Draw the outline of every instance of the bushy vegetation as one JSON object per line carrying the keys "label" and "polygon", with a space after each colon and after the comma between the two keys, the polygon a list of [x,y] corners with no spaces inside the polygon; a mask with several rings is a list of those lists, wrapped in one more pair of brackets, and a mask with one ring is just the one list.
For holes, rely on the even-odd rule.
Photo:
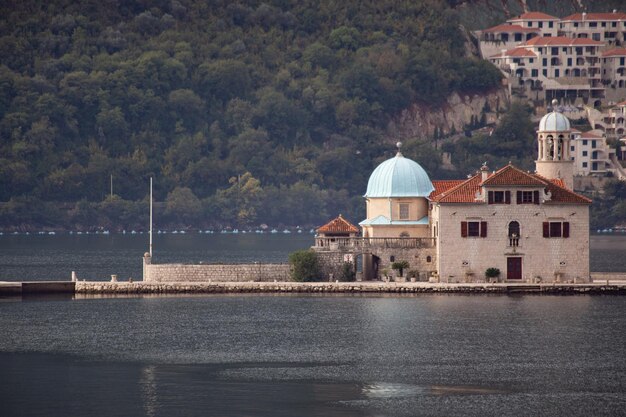
{"label": "bushy vegetation", "polygon": [[607,182],[602,193],[595,193],[588,195],[593,201],[590,213],[590,226],[592,230],[610,228],[616,225],[626,226],[626,182],[614,179]]}
{"label": "bushy vegetation", "polygon": [[291,277],[294,281],[301,282],[305,282],[320,281],[321,275],[317,253],[310,249],[307,250],[302,250],[294,252],[289,255],[289,262],[291,265]]}
{"label": "bushy vegetation", "polygon": [[480,167],[483,162],[487,162],[490,168],[495,169],[501,168],[509,162],[522,169],[534,171],[534,161],[536,157],[536,125],[531,122],[530,117],[532,110],[529,106],[519,103],[513,103],[506,113],[502,115],[499,123],[493,131],[484,131],[471,137],[464,138],[454,143],[445,143],[442,147],[444,151],[449,152],[453,155],[453,162],[461,173],[473,173]]}
{"label": "bushy vegetation", "polygon": [[[348,1],[244,0],[240,1],[160,0],[103,1],[25,0],[1,4],[0,44],[0,200],[15,219],[4,215],[0,222],[27,221],[43,224],[52,216],[38,210],[53,201],[62,211],[70,201],[78,219],[110,217],[114,223],[116,210],[138,223],[145,203],[149,176],[155,177],[155,198],[166,206],[156,219],[182,223],[246,225],[256,223],[315,224],[341,212],[358,219],[364,213],[359,196],[373,167],[392,152],[381,140],[388,121],[413,102],[438,105],[453,91],[481,91],[497,86],[501,75],[492,65],[467,55],[458,18],[447,3],[434,0],[398,1]],[[114,198],[108,197],[110,174],[114,179]]]}
{"label": "bushy vegetation", "polygon": [[402,275],[404,270],[409,268],[410,266],[409,262],[405,260],[400,260],[402,261],[397,261],[392,263],[391,267],[393,270],[397,270],[400,277],[404,276]]}
{"label": "bushy vegetation", "polygon": [[350,262],[344,262],[342,265],[340,272],[340,276],[338,277],[339,281],[344,282],[354,282],[356,279],[356,272],[352,263]]}

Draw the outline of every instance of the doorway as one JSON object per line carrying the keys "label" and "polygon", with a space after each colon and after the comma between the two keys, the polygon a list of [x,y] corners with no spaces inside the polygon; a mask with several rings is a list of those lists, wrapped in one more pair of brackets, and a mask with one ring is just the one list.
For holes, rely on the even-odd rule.
{"label": "doorway", "polygon": [[522,280],[522,257],[507,257],[507,280]]}

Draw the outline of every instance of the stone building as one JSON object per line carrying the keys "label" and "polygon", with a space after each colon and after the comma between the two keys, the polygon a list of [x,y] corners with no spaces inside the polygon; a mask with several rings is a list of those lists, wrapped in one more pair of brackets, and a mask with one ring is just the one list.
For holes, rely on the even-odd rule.
{"label": "stone building", "polygon": [[[443,282],[484,282],[487,268],[498,268],[501,272],[500,279],[512,282],[589,282],[589,206],[592,201],[572,191],[574,168],[571,152],[572,132],[569,121],[563,114],[555,110],[542,118],[537,132],[538,154],[535,173],[525,172],[510,164],[492,173],[485,164],[477,174],[463,180],[431,181],[418,163],[405,157],[400,153],[379,165],[370,176],[365,197],[368,218],[361,222],[362,237],[345,238],[332,249],[337,253],[348,253],[362,258],[363,279],[380,279],[395,261],[408,261],[413,277],[422,280],[428,279]],[[326,240],[318,235],[314,250],[330,253]]]}

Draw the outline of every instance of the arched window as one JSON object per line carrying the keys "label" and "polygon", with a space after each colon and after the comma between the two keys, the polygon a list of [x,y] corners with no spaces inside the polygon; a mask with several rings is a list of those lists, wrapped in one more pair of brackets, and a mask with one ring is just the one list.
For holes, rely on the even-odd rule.
{"label": "arched window", "polygon": [[520,226],[519,222],[515,221],[511,221],[508,226],[508,228],[509,246],[516,247],[517,247],[519,243],[520,231]]}

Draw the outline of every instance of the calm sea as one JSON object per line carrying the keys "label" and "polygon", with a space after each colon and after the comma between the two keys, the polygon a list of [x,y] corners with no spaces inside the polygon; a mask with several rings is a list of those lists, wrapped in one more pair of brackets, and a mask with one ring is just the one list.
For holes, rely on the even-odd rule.
{"label": "calm sea", "polygon": [[[0,281],[53,280],[70,280],[72,270],[77,272],[79,279],[96,281],[109,280],[111,274],[117,274],[120,279],[141,279],[142,269],[142,257],[148,248],[148,235],[72,235],[0,235]],[[310,233],[295,234],[167,234],[154,236],[153,254],[155,263],[173,262],[177,263],[202,262],[220,263],[255,262],[287,262],[289,253],[310,247],[313,243],[313,237]],[[626,271],[626,235],[600,235],[591,237],[591,271]]]}
{"label": "calm sea", "polygon": [[[0,416],[475,416],[626,416],[626,296],[388,296],[216,295],[208,296],[121,298],[0,298]],[[26,275],[39,279],[68,278],[70,269],[97,280],[115,272],[139,277],[146,236],[1,236],[1,279]],[[155,257],[166,262],[249,260],[285,261],[287,252],[310,245],[311,235],[221,236],[165,236],[155,240]],[[603,258],[605,270],[624,268],[625,238],[613,237],[593,238],[594,263]]]}

